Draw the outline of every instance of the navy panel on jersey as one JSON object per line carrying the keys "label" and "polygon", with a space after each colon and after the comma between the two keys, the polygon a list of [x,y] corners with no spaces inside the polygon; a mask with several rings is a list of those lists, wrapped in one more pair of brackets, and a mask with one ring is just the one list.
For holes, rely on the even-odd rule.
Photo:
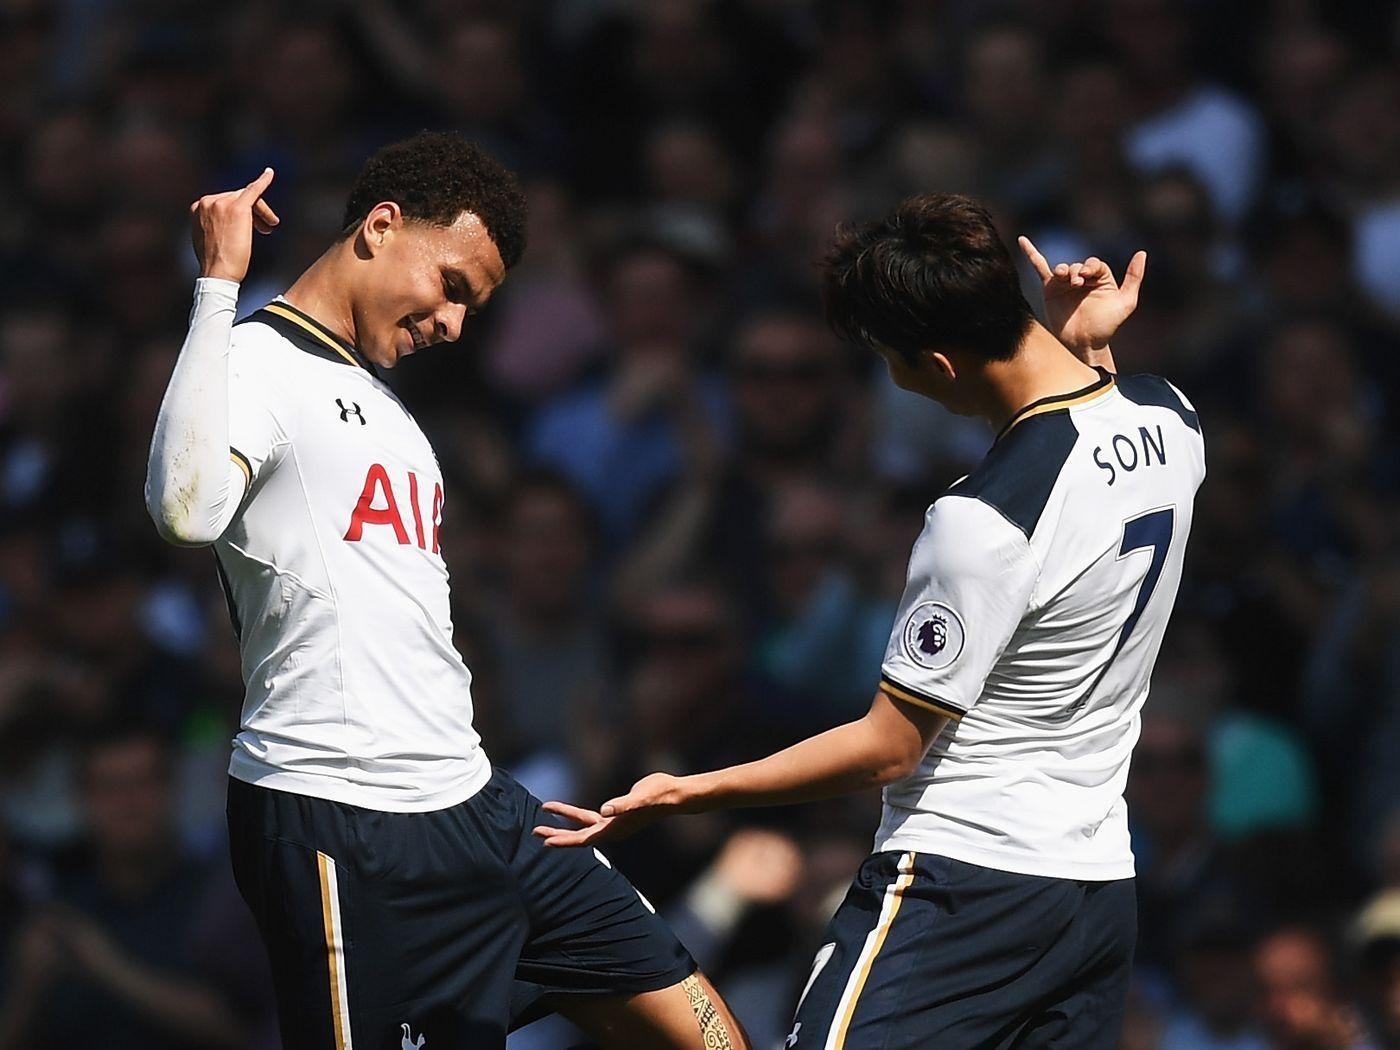
{"label": "navy panel on jersey", "polygon": [[695,972],[695,962],[624,877],[592,850],[547,848],[530,830],[553,819],[513,778],[498,769],[488,784],[469,800],[445,810],[391,814],[230,780],[228,813],[234,870],[239,887],[254,913],[271,957],[284,1044],[304,1050],[399,1046],[408,1032],[434,1050],[501,1047],[508,1029],[538,1016],[544,995],[631,993],[670,987]]}
{"label": "navy panel on jersey", "polygon": [[1135,896],[1133,880],[1090,882],[1006,873],[932,854],[881,852],[866,859],[828,930],[797,1012],[787,1046],[796,1050],[922,1049],[927,1047],[1006,1048],[1074,1047],[1078,1050],[1114,1050],[1119,1042],[1136,931]]}
{"label": "navy panel on jersey", "polygon": [[1023,419],[997,441],[977,469],[965,479],[953,486],[945,495],[977,498],[993,507],[1028,537],[1034,532],[1063,467],[1078,439],[1078,433],[1068,410],[1059,409]]}
{"label": "navy panel on jersey", "polygon": [[1118,387],[1121,394],[1127,399],[1139,405],[1165,407],[1176,413],[1190,427],[1199,433],[1201,429],[1198,414],[1186,404],[1166,379],[1149,374],[1119,377]]}

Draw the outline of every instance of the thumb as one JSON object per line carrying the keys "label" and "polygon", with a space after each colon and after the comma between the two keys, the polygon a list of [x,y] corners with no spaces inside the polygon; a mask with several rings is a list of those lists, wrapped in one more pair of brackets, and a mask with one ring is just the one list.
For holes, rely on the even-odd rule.
{"label": "thumb", "polygon": [[1137,301],[1140,287],[1144,276],[1147,259],[1146,251],[1138,250],[1131,259],[1125,272],[1120,289],[1135,306]]}
{"label": "thumb", "polygon": [[239,201],[246,203],[250,206],[259,199],[271,184],[275,176],[275,171],[270,167],[266,167],[262,173],[245,187],[239,197]]}
{"label": "thumb", "polygon": [[611,817],[631,811],[634,807],[628,795],[623,797],[615,798],[604,803],[599,812],[603,817]]}

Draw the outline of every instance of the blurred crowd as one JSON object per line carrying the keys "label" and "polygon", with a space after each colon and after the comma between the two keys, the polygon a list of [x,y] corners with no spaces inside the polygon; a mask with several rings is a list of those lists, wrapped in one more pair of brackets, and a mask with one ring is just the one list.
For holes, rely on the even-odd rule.
{"label": "blurred crowd", "polygon": [[[871,355],[835,342],[822,324],[813,264],[839,220],[871,217],[916,190],[966,191],[989,200],[1008,238],[1028,233],[1054,263],[1098,254],[1120,269],[1136,247],[1150,252],[1143,303],[1114,344],[1120,367],[1169,376],[1201,409],[1210,461],[1174,622],[1158,666],[1129,787],[1142,912],[1137,977],[1124,1044],[1130,1050],[1400,1048],[1400,13],[1382,0],[318,0],[213,5],[186,0],[0,0],[0,503],[0,1048],[262,1048],[277,1045],[266,966],[224,857],[223,773],[242,693],[234,641],[208,552],[162,546],[141,505],[146,449],[191,303],[188,202],[275,166],[276,235],[259,240],[240,306],[247,313],[283,289],[335,237],[348,182],[374,147],[423,127],[463,130],[522,174],[532,208],[527,256],[458,345],[409,360],[391,380],[433,440],[448,482],[442,545],[454,580],[455,622],[488,752],[540,795],[597,803],[649,770],[690,771],[750,757],[864,712],[871,697],[910,547],[928,503],[986,451],[987,430],[895,389]],[[823,926],[870,841],[879,805],[874,795],[775,812],[685,818],[617,846],[611,857],[671,920],[765,1050],[780,1046]],[[511,1047],[564,1047],[577,1039],[545,1021]]]}

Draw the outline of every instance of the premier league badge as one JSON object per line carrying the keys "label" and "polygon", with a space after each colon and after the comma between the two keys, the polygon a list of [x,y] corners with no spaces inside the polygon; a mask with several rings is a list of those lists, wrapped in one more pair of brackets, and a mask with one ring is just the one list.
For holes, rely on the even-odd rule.
{"label": "premier league badge", "polygon": [[907,656],[918,665],[929,670],[940,670],[952,664],[962,652],[965,634],[962,620],[951,607],[939,602],[923,602],[913,610],[906,621],[903,634],[904,648]]}
{"label": "premier league badge", "polygon": [[935,614],[921,624],[918,634],[918,643],[921,650],[930,656],[935,656],[945,648],[947,639],[947,620],[942,616]]}

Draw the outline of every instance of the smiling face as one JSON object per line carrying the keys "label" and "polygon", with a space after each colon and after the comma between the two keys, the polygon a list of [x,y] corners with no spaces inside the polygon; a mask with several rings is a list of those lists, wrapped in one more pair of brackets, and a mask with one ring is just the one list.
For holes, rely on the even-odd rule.
{"label": "smiling face", "polygon": [[460,338],[466,317],[483,307],[505,276],[505,265],[483,222],[473,213],[464,211],[447,227],[405,218],[396,204],[385,203],[373,207],[357,234],[356,253],[366,264],[354,309],[354,327],[358,349],[375,365],[391,369],[404,357],[434,343],[454,342]]}

